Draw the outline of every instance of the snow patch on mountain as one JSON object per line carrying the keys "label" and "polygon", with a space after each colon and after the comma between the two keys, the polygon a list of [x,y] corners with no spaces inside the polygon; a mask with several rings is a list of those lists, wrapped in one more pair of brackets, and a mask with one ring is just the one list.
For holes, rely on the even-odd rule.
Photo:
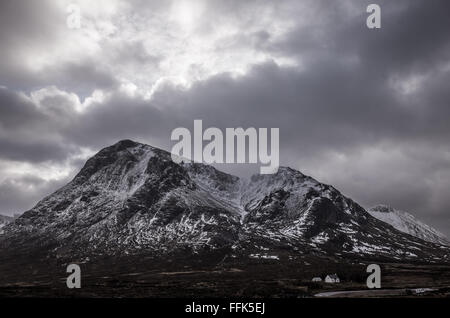
{"label": "snow patch on mountain", "polygon": [[2,228],[6,226],[7,224],[11,223],[14,219],[13,217],[5,216],[4,215],[0,215],[0,234],[4,233],[3,232]]}

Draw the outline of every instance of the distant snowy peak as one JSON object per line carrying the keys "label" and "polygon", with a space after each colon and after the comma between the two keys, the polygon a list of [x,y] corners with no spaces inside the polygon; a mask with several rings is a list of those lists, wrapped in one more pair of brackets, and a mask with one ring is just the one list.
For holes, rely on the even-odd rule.
{"label": "distant snowy peak", "polygon": [[450,244],[446,236],[430,226],[425,224],[409,213],[395,209],[386,205],[378,205],[367,210],[374,217],[392,226],[398,230],[429,242],[445,245],[450,245]]}

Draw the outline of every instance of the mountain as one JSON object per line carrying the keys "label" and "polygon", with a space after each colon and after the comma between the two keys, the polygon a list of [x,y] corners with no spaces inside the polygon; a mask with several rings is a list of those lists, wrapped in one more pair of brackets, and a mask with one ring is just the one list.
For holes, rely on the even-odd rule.
{"label": "mountain", "polygon": [[394,209],[392,207],[385,205],[378,205],[367,210],[374,217],[392,226],[398,230],[429,242],[445,245],[450,245],[450,244],[446,236],[430,226],[427,225],[417,219],[412,215],[410,213]]}
{"label": "mountain", "polygon": [[3,227],[12,222],[14,218],[12,217],[1,215],[0,216],[0,235],[3,231],[2,230]]}
{"label": "mountain", "polygon": [[346,259],[380,259],[416,262],[449,262],[450,249],[403,233],[371,216],[364,208],[332,187],[290,168],[282,167],[274,175],[254,175],[248,181],[222,172],[208,165],[193,163],[175,164],[169,152],[128,140],[124,140],[102,150],[90,159],[70,183],[44,199],[12,223],[4,227],[4,234],[0,236],[0,250],[17,250],[21,248],[46,250],[60,257],[77,254],[83,256],[152,254],[163,258],[171,254],[193,255],[214,251],[220,252],[226,257],[279,259],[281,255],[290,259],[299,255],[310,254]]}

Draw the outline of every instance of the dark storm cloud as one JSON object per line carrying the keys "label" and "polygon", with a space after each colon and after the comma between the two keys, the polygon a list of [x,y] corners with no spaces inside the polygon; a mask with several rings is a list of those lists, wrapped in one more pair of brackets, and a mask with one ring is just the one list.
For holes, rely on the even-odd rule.
{"label": "dark storm cloud", "polygon": [[372,61],[376,66],[388,71],[391,66],[396,72],[426,71],[448,60],[450,52],[450,35],[448,31],[450,27],[450,20],[448,16],[450,12],[450,2],[437,0],[425,2],[425,1],[416,0],[414,1],[385,1],[382,5],[386,7],[404,5],[402,9],[394,10],[392,14],[388,13],[384,19],[383,32],[377,33],[369,37],[356,33],[358,41],[361,41],[359,52],[366,62]]}
{"label": "dark storm cloud", "polygon": [[[96,150],[126,137],[170,149],[170,132],[177,127],[192,127],[194,119],[202,119],[205,127],[281,127],[281,162],[331,183],[362,204],[388,203],[399,209],[408,210],[448,234],[450,230],[448,188],[450,184],[450,150],[447,143],[450,138],[450,92],[448,84],[450,80],[450,3],[446,1],[401,1],[378,1],[382,8],[382,30],[370,30],[365,27],[367,1],[311,1],[309,7],[301,6],[299,1],[280,3],[262,2],[218,2],[209,5],[211,18],[220,13],[244,20],[245,13],[267,4],[282,15],[309,17],[307,26],[300,22],[280,38],[265,30],[246,32],[217,43],[217,50],[237,50],[246,45],[278,57],[289,57],[298,61],[299,66],[282,66],[270,61],[253,66],[245,75],[238,77],[223,73],[195,83],[188,89],[167,84],[160,87],[151,100],[122,92],[110,68],[89,59],[54,66],[34,82],[33,74],[21,68],[10,51],[0,63],[0,83],[10,89],[0,89],[0,159],[28,162],[63,162],[83,148]],[[73,96],[56,90],[51,91],[37,102],[28,96],[19,93],[17,88],[48,85],[55,85],[58,89],[87,96],[95,89],[101,88],[108,94],[105,98],[93,103],[82,112],[75,111]],[[1,200],[0,211],[22,208],[56,183],[40,182],[35,187],[42,190],[27,192],[15,205],[12,193],[18,189],[17,184],[33,184],[32,180],[23,179],[16,181],[8,179],[0,185]],[[136,63],[158,65],[161,57],[154,54],[139,42],[128,42],[122,46],[110,50],[114,63],[126,65]],[[16,45],[16,38],[22,37],[41,45],[40,31],[30,29],[41,21],[32,15],[27,24],[12,32],[0,31],[2,42]],[[207,32],[216,19],[205,19],[199,32]],[[10,19],[9,31],[15,29],[16,22]],[[254,23],[255,19],[247,19],[247,25]],[[151,2],[158,7],[166,4]]]}
{"label": "dark storm cloud", "polygon": [[91,60],[83,60],[76,62],[68,62],[61,65],[50,67],[44,77],[40,79],[40,86],[50,85],[54,83],[58,83],[58,88],[71,91],[75,93],[82,98],[90,96],[95,89],[111,89],[117,86],[118,82],[110,72],[110,71],[101,67],[97,61]]}
{"label": "dark storm cloud", "polygon": [[47,68],[44,73],[27,68],[22,64],[16,66],[9,62],[5,61],[5,65],[0,65],[1,70],[0,75],[0,80],[3,85],[9,88],[22,91],[30,91],[34,89],[39,89],[57,83],[59,88],[71,91],[84,98],[92,94],[95,89],[111,89],[119,84],[109,70],[103,69],[97,62],[93,61],[66,62],[59,65],[52,65]]}
{"label": "dark storm cloud", "polygon": [[44,118],[43,114],[39,112],[35,105],[25,97],[23,95],[10,91],[5,88],[0,87],[0,122],[3,128],[11,129],[20,125],[30,125],[36,122],[40,121]]}
{"label": "dark storm cloud", "polygon": [[[2,213],[12,215],[21,213],[32,208],[34,204],[55,191],[69,181],[69,179],[64,179],[48,181],[36,177],[29,175],[31,176],[24,176],[20,178],[8,179],[0,183],[0,198]],[[17,195],[19,193],[22,195]]]}
{"label": "dark storm cloud", "polygon": [[290,68],[281,68],[272,63],[257,66],[245,77],[234,79],[226,75],[221,75],[195,85],[188,91],[169,89],[158,92],[154,100],[156,104],[162,104],[170,95],[170,104],[177,116],[184,118],[184,122],[191,123],[196,118],[204,119],[206,125],[221,127],[239,126],[276,127],[286,127],[281,132],[282,145],[292,149],[294,145],[305,152],[335,149],[343,150],[390,138],[394,135],[399,138],[417,135],[415,125],[423,124],[418,116],[398,103],[395,99],[394,94],[387,86],[377,84],[369,78],[364,79],[352,69],[334,62],[324,60],[308,72],[299,72]]}
{"label": "dark storm cloud", "polygon": [[64,6],[60,7],[56,6],[54,1],[46,0],[39,1],[19,0],[5,0],[0,2],[0,41],[2,49],[2,54],[0,58],[0,84],[15,90],[29,91],[34,89],[56,84],[59,88],[68,89],[84,97],[90,95],[94,89],[108,89],[115,86],[117,82],[110,70],[103,67],[96,60],[90,59],[64,61],[58,64],[50,63],[44,71],[37,69],[27,58],[37,56],[52,50],[58,45],[70,44],[67,39],[69,31],[66,25],[67,13]]}
{"label": "dark storm cloud", "polygon": [[52,4],[52,1],[43,0],[38,2],[25,0],[6,0],[1,1],[0,20],[0,37],[2,41],[2,48],[9,54],[13,53],[7,50],[9,47],[35,45],[53,40],[54,18],[58,12]]}
{"label": "dark storm cloud", "polygon": [[62,133],[69,139],[74,141],[78,144],[87,146],[92,148],[96,148],[111,144],[123,139],[131,139],[144,141],[161,144],[159,140],[166,140],[168,136],[166,128],[176,118],[176,114],[160,110],[150,102],[143,100],[134,98],[118,93],[114,93],[101,103],[92,105],[86,112],[79,116],[73,124],[68,126]]}
{"label": "dark storm cloud", "polygon": [[65,101],[60,99],[43,101],[43,103],[47,103],[47,112],[43,112],[43,109],[38,108],[31,100],[24,95],[16,93],[0,87],[0,159],[14,160],[30,162],[55,161],[64,160],[78,148],[71,143],[62,143],[59,132],[64,126],[64,122],[70,121],[70,117],[74,115],[69,111],[64,111],[64,108],[56,108],[57,112],[52,113],[50,108],[52,104],[64,105]]}
{"label": "dark storm cloud", "polygon": [[[382,0],[376,2],[382,7],[382,28],[378,30],[369,30],[364,26],[368,15],[365,11],[366,7],[374,1],[362,0],[364,1],[317,1],[321,5],[315,8],[314,12],[320,16],[307,28],[303,27],[295,28],[285,40],[274,44],[271,49],[286,52],[296,55],[312,52],[308,56],[313,59],[319,51],[319,57],[326,53],[341,58],[348,57],[350,53],[357,54],[360,60],[364,61],[366,67],[370,67],[374,64],[386,71],[392,65],[396,70],[405,69],[420,65],[428,67],[448,59],[449,40],[450,36],[447,31],[450,26],[448,15],[450,8],[448,1],[440,0],[425,1],[417,0],[406,0],[392,1]],[[352,10],[348,10],[347,3],[351,3],[357,12],[356,16]]]}

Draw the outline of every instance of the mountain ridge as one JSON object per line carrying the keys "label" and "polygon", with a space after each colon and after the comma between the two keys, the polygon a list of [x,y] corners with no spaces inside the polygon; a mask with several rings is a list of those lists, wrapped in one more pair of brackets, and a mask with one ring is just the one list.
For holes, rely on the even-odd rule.
{"label": "mountain ridge", "polygon": [[361,206],[335,189],[291,168],[281,167],[275,175],[255,175],[246,181],[200,163],[174,163],[167,151],[128,140],[123,140],[100,151],[88,161],[71,182],[45,198],[15,221],[4,228],[4,235],[0,236],[0,245],[4,250],[24,246],[46,248],[59,255],[78,253],[85,255],[103,255],[151,253],[155,255],[163,255],[177,251],[196,254],[206,250],[222,250],[228,255],[239,257],[271,253],[275,256],[285,250],[292,258],[305,252],[340,258],[380,258],[394,260],[449,262],[449,249],[409,236],[374,218]]}

